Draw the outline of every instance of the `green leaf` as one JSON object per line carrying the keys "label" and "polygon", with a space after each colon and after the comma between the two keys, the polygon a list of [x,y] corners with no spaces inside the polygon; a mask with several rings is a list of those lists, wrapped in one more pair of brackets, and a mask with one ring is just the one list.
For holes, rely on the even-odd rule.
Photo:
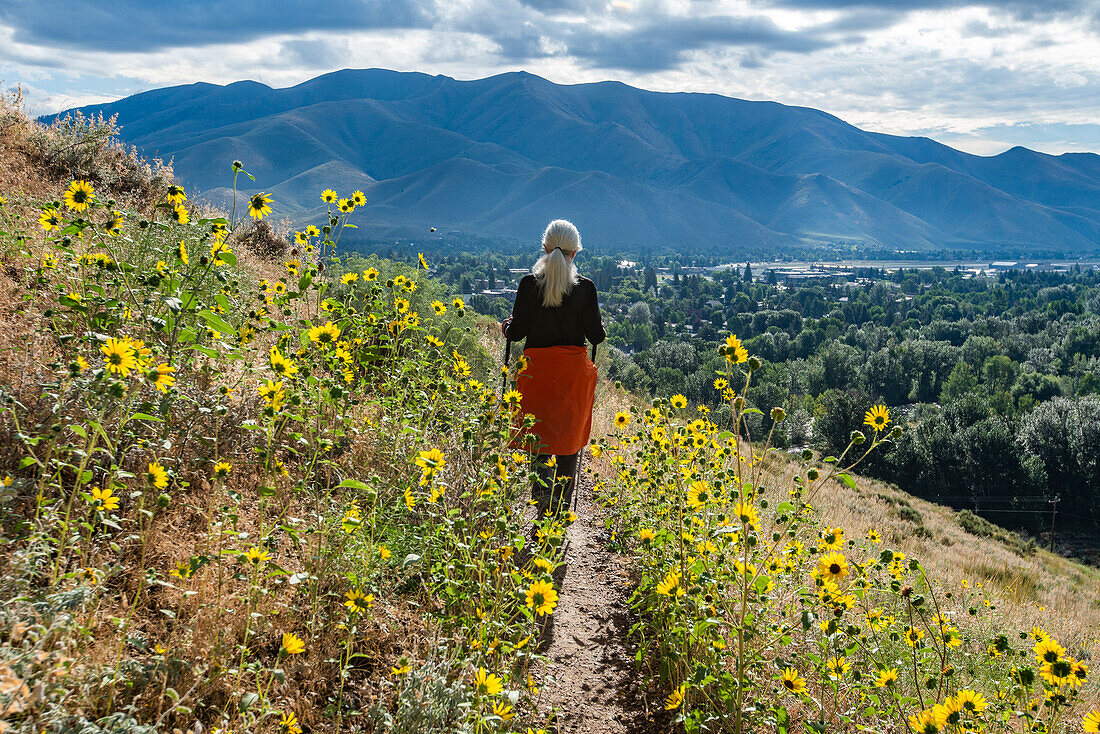
{"label": "green leaf", "polygon": [[346,479],[336,486],[339,488],[351,488],[365,491],[370,490],[370,486],[358,480],[350,479]]}
{"label": "green leaf", "polygon": [[219,358],[219,353],[215,350],[210,348],[197,345],[191,347],[192,350],[197,351],[209,357],[214,358]]}
{"label": "green leaf", "polygon": [[836,474],[836,478],[848,487],[853,490],[858,489],[855,480],[849,475],[845,473]]}
{"label": "green leaf", "polygon": [[163,422],[163,419],[144,413],[139,412],[131,415],[127,422],[130,420],[145,420],[150,421]]}
{"label": "green leaf", "polygon": [[801,614],[801,624],[804,631],[808,631],[813,625],[816,618],[812,611],[807,610],[803,610]]}
{"label": "green leaf", "polygon": [[776,511],[780,514],[784,514],[793,512],[795,510],[795,506],[791,503],[786,501],[779,504]]}
{"label": "green leaf", "polygon": [[203,310],[197,314],[206,322],[208,326],[224,334],[235,336],[237,332],[235,328],[228,323],[220,316],[209,311]]}

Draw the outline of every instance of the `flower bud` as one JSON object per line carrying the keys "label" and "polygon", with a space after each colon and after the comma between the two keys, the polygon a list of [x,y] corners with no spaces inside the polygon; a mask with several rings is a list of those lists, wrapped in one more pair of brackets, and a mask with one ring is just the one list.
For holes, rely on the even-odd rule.
{"label": "flower bud", "polygon": [[850,442],[855,445],[859,445],[865,442],[866,438],[862,432],[858,430],[853,430],[850,435]]}
{"label": "flower bud", "polygon": [[755,356],[751,356],[748,360],[748,368],[750,372],[753,372],[760,369],[762,367],[762,363],[760,359]]}
{"label": "flower bud", "polygon": [[773,423],[777,423],[781,422],[785,419],[786,415],[784,409],[780,407],[773,407],[771,411],[771,418]]}

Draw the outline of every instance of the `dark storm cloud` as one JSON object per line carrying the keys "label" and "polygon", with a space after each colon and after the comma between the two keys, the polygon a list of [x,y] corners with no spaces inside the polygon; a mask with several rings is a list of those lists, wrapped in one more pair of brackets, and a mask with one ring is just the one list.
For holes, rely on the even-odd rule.
{"label": "dark storm cloud", "polygon": [[14,40],[30,45],[61,46],[84,50],[119,51],[151,51],[166,48],[249,40],[274,34],[319,30],[342,31],[362,29],[428,27],[431,21],[421,3],[410,0],[198,0],[4,0],[0,5],[0,22],[14,28]]}
{"label": "dark storm cloud", "polygon": [[[489,34],[501,46],[504,57],[520,60],[555,55],[564,55],[580,59],[594,67],[649,72],[675,68],[681,63],[685,54],[698,49],[742,47],[752,49],[761,57],[779,51],[805,54],[834,45],[834,41],[812,33],[783,31],[769,19],[761,17],[741,18],[721,16],[702,18],[652,18],[641,21],[626,31],[611,33],[595,32],[587,25],[555,23],[529,24],[519,33],[513,34],[502,28],[499,35]],[[550,41],[550,49],[546,48],[545,40]]]}

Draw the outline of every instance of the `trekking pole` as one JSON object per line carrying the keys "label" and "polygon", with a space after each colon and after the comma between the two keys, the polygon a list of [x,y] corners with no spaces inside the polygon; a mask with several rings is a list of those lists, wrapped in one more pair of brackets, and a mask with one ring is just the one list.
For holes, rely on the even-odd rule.
{"label": "trekking pole", "polygon": [[507,370],[510,360],[511,346],[512,340],[506,338],[506,344],[503,359],[504,370],[502,375],[501,398],[503,398],[507,384],[508,375]]}
{"label": "trekking pole", "polygon": [[[580,479],[584,454],[583,446],[578,455],[577,466],[575,470],[576,478],[572,501],[572,513],[576,514],[578,503],[578,499],[580,492]],[[597,344],[593,343],[591,354],[591,362],[595,363]]]}

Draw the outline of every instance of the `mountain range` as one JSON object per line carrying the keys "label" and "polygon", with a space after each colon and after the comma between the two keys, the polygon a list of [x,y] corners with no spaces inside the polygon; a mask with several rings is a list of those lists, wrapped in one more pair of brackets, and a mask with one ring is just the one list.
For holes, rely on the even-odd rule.
{"label": "mountain range", "polygon": [[657,93],[614,82],[562,86],[523,71],[464,82],[443,76],[372,69],[336,71],[281,90],[248,80],[222,86],[200,83],[153,90],[79,111],[117,117],[123,139],[146,154],[172,160],[177,179],[189,190],[223,202],[230,193],[230,162],[238,158],[256,178],[255,188],[272,194],[276,211],[302,226],[324,212],[318,192],[331,187],[344,196],[360,188],[369,202],[354,215],[361,237],[427,237],[428,230],[535,242],[549,219],[572,219],[589,242],[735,254],[809,245],[865,246],[895,251],[952,249],[1090,254],[1100,250],[1100,156],[1090,153],[1043,154],[1018,146],[996,156],[970,155],[929,139],[867,132],[816,109],[697,93]]}

